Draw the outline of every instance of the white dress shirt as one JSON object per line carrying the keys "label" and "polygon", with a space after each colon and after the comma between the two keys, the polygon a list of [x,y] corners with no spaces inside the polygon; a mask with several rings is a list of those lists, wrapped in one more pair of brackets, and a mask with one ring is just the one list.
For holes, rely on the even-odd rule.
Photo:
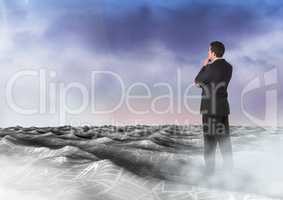
{"label": "white dress shirt", "polygon": [[221,59],[225,59],[222,57],[216,57],[213,61],[208,64],[211,64],[217,60]]}

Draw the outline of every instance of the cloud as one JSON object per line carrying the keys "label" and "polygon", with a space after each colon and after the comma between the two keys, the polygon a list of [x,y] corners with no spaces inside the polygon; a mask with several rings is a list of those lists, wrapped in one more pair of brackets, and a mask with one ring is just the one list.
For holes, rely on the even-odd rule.
{"label": "cloud", "polygon": [[[206,2],[198,3],[179,1],[168,3],[160,1],[123,1],[123,5],[113,1],[85,1],[81,2],[73,0],[54,1],[50,0],[42,2],[30,0],[28,5],[15,0],[11,0],[11,4],[7,4],[7,23],[8,31],[2,34],[0,50],[0,64],[6,68],[1,71],[2,80],[0,85],[5,92],[4,84],[7,78],[17,71],[22,69],[32,68],[37,69],[41,67],[55,70],[58,76],[51,80],[68,83],[78,81],[91,88],[89,80],[91,70],[109,70],[120,75],[127,84],[139,81],[144,82],[150,86],[158,82],[169,82],[174,88],[177,84],[176,79],[177,67],[182,69],[183,87],[191,83],[200,66],[210,40],[218,39],[224,41],[227,47],[226,57],[234,67],[234,73],[230,88],[233,117],[232,123],[248,121],[240,111],[240,93],[245,84],[274,65],[279,67],[282,62],[282,24],[280,20],[282,5],[271,1],[263,1],[254,8],[255,4],[245,4],[229,1]],[[119,89],[113,80],[105,79],[98,83],[97,93],[108,94],[98,103],[104,106],[113,104],[115,98],[119,98]],[[25,81],[23,89],[16,92],[20,102],[33,102],[37,94],[31,92],[35,85]],[[2,124],[10,124],[14,122],[24,121],[27,117],[17,116],[3,103]],[[251,99],[257,110],[264,109],[264,100],[255,95]],[[81,95],[73,94],[71,99],[76,103],[80,101]],[[116,115],[125,119],[126,114],[121,112]],[[36,118],[31,116],[31,121],[27,120],[26,125]],[[41,122],[48,118],[42,115]],[[283,98],[281,90],[279,98]],[[4,91],[1,95],[5,100]],[[20,98],[21,94],[27,98]],[[278,86],[283,85],[282,80]],[[278,73],[282,75],[282,69]]]}
{"label": "cloud", "polygon": [[160,5],[152,5],[148,3],[141,4],[137,6],[130,7],[122,12],[117,13],[110,9],[111,5],[104,5],[99,7],[91,12],[70,12],[64,13],[54,21],[44,35],[45,39],[54,43],[59,41],[64,43],[78,43],[87,48],[104,53],[119,53],[136,52],[137,54],[146,53],[151,44],[156,41],[163,43],[165,47],[178,54],[187,55],[196,55],[205,49],[211,40],[221,40],[231,48],[237,46],[239,41],[247,37],[252,37],[267,31],[265,21],[266,18],[275,16],[278,11],[278,6],[266,5],[265,7],[259,6],[259,9],[254,9],[248,6],[239,4],[208,3],[191,3],[180,6],[176,6],[172,8]]}

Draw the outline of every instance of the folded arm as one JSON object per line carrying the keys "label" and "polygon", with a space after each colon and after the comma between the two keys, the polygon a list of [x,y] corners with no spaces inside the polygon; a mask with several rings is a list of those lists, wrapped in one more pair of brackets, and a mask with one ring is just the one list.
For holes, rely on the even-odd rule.
{"label": "folded arm", "polygon": [[200,71],[197,75],[194,81],[195,81],[195,84],[200,87],[203,84],[208,84],[211,80],[211,73],[209,69],[209,66],[206,65],[202,67]]}

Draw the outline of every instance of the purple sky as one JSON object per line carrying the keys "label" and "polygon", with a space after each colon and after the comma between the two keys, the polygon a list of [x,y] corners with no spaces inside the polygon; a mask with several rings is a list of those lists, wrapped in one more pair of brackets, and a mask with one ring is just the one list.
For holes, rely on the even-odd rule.
{"label": "purple sky", "polygon": [[[234,72],[229,89],[229,97],[231,108],[231,124],[272,125],[277,121],[281,126],[283,117],[282,71],[281,64],[283,60],[283,3],[279,1],[200,1],[177,0],[173,1],[145,1],[129,0],[121,1],[107,0],[103,1],[95,0],[46,0],[42,1],[30,0],[0,0],[0,49],[1,79],[0,84],[2,97],[0,102],[1,112],[1,127],[18,125],[29,126],[35,125],[39,126],[65,124],[106,124],[115,122],[128,123],[185,123],[200,123],[200,115],[184,109],[184,102],[179,102],[177,72],[181,73],[181,96],[185,94],[185,89],[191,84],[203,61],[206,56],[209,43],[214,40],[221,40],[226,46],[225,59],[233,65]],[[168,94],[168,87],[155,87],[155,84],[166,83],[172,87],[174,101],[164,98],[154,104],[164,112],[170,104],[172,113],[158,114],[151,110],[145,114],[133,114],[126,105],[126,99],[123,100],[121,108],[109,114],[93,114],[90,108],[94,103],[90,97],[87,107],[77,114],[66,113],[64,120],[60,119],[60,96],[57,90],[55,103],[47,97],[48,110],[55,105],[53,113],[47,112],[24,115],[11,108],[7,99],[7,84],[16,72],[34,69],[37,73],[39,69],[56,72],[56,77],[50,78],[48,84],[53,83],[58,90],[60,83],[67,85],[76,82],[83,84],[89,93],[94,90],[97,96],[95,103],[98,108],[105,109],[116,105],[121,95],[121,86],[115,78],[107,76],[98,78],[95,87],[91,83],[91,71],[104,70],[113,72],[122,79],[126,89],[136,82],[144,83],[150,90],[151,98],[131,100],[131,105],[137,110],[147,110],[158,96]],[[14,97],[19,106],[27,109],[39,107],[39,85],[36,77],[29,76],[18,80],[13,90]],[[69,90],[65,103],[71,108],[78,108],[82,102],[82,95],[77,89]],[[136,87],[132,94],[147,96],[149,92],[143,87]],[[199,109],[199,100],[189,100],[191,108],[196,111]],[[190,94],[200,94],[199,88],[192,88]],[[50,95],[49,89],[46,96]]]}

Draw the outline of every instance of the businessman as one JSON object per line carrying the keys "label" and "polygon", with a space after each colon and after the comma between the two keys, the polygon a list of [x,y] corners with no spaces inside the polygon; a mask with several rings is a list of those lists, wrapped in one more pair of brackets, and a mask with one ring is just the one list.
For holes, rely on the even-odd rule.
{"label": "businessman", "polygon": [[214,41],[209,44],[208,56],[205,60],[201,69],[195,79],[195,84],[202,88],[202,94],[200,110],[202,117],[203,128],[204,144],[204,157],[206,169],[205,172],[209,175],[213,174],[215,169],[215,154],[217,145],[218,143],[223,160],[223,166],[226,172],[228,172],[233,169],[232,147],[230,138],[229,117],[230,112],[227,89],[229,83],[232,76],[232,65],[226,61],[223,57],[225,50],[224,44],[218,41]]}

